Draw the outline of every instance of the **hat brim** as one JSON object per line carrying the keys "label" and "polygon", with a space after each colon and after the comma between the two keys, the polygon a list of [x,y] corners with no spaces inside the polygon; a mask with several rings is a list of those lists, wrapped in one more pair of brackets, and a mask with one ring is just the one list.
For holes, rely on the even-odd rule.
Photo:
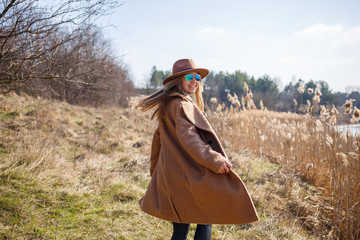
{"label": "hat brim", "polygon": [[204,68],[192,68],[194,69],[189,69],[182,71],[176,73],[169,76],[163,80],[163,85],[165,85],[165,83],[179,76],[184,75],[187,73],[191,72],[195,72],[194,71],[199,73],[202,79],[206,77],[209,74],[209,70]]}

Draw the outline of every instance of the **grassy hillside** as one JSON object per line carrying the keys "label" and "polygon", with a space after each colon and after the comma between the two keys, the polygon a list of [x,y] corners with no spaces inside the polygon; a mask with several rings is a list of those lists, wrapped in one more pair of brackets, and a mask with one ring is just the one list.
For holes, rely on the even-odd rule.
{"label": "grassy hillside", "polygon": [[[140,210],[137,203],[143,194],[150,180],[149,171],[149,156],[152,133],[157,123],[149,120],[150,114],[131,109],[111,108],[104,109],[87,107],[73,106],[66,103],[15,95],[0,96],[0,239],[169,239],[172,231],[171,223],[148,216]],[[250,151],[231,148],[225,139],[220,139],[226,143],[225,147],[236,172],[241,176],[251,193],[260,217],[260,222],[246,225],[213,225],[213,239],[316,239],[324,226],[323,219],[314,212],[314,205],[325,202],[320,197],[319,191],[299,178],[296,172],[281,165],[270,163],[266,158],[254,155]],[[193,237],[193,225],[189,236]]]}

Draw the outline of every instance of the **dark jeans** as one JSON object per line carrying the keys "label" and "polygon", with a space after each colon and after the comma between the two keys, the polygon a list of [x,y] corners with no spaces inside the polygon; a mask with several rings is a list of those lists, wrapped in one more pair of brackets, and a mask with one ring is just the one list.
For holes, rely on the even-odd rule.
{"label": "dark jeans", "polygon": [[[189,232],[190,224],[181,223],[177,223],[173,222],[173,234],[171,240],[186,240],[188,232]],[[211,239],[212,229],[212,225],[197,224],[197,227],[195,233],[194,240],[209,240]]]}

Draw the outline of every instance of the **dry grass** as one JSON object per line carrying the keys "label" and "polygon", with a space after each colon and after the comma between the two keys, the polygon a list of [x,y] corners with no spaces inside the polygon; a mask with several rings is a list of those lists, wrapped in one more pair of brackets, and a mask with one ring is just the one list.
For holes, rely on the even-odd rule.
{"label": "dry grass", "polygon": [[[338,132],[334,126],[335,116],[331,117],[320,115],[319,119],[314,117],[311,111],[306,115],[301,115],[293,113],[281,113],[250,108],[243,110],[233,103],[234,107],[225,110],[208,112],[208,118],[212,121],[220,136],[231,149],[248,149],[261,156],[266,156],[273,163],[284,165],[288,169],[292,169],[300,177],[311,184],[317,186],[318,192],[304,197],[310,202],[305,206],[296,203],[293,207],[308,230],[314,232],[320,237],[338,239],[358,239],[360,235],[360,174],[360,139],[349,132]],[[309,109],[314,109],[313,105],[309,104]],[[324,113],[328,113],[323,107]],[[295,186],[290,184],[291,189]],[[230,100],[234,99],[230,95]]]}
{"label": "dry grass", "polygon": [[[150,113],[141,113],[132,109],[110,108],[104,109],[74,106],[61,102],[33,98],[26,96],[0,96],[0,158],[0,239],[169,239],[172,230],[170,223],[149,216],[140,211],[137,202],[144,193],[149,182],[149,156],[152,133],[157,123],[149,120]],[[263,154],[255,155],[251,152],[243,149],[253,143],[248,139],[244,140],[242,131],[227,132],[241,127],[240,120],[245,116],[234,114],[219,117],[209,113],[209,117],[224,143],[227,152],[236,172],[240,175],[248,187],[260,216],[260,222],[247,225],[214,225],[213,239],[314,239],[331,235],[328,228],[332,228],[323,223],[327,221],[328,213],[321,207],[331,207],[320,190],[312,186],[302,179],[303,175],[297,171],[287,167],[285,163],[277,158],[271,164]],[[219,121],[225,118],[229,127],[225,128]],[[192,226],[190,237],[194,235]],[[262,148],[264,154],[267,148]]]}

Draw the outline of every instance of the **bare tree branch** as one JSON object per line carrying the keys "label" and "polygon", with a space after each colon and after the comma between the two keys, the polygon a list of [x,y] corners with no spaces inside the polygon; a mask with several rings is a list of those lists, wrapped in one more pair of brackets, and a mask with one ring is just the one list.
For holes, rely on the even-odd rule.
{"label": "bare tree branch", "polygon": [[0,19],[5,15],[8,10],[9,12],[9,8],[10,10],[11,8],[14,4],[16,0],[12,0],[4,9],[0,15]]}

